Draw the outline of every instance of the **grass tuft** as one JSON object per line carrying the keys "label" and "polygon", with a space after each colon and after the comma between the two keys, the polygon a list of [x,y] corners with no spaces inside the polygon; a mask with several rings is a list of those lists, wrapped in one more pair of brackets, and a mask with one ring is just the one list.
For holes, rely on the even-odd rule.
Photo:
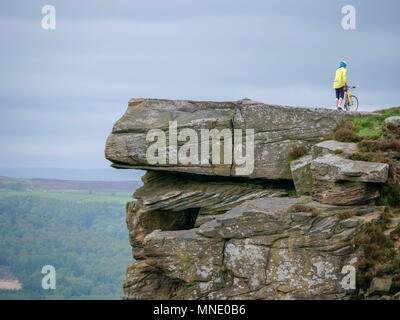
{"label": "grass tuft", "polygon": [[345,122],[340,126],[338,128],[334,133],[333,138],[338,141],[343,142],[358,142],[361,140],[360,138],[354,130],[353,125],[351,122],[347,121],[348,122]]}
{"label": "grass tuft", "polygon": [[305,146],[301,145],[302,146],[297,146],[293,148],[289,154],[289,160],[292,161],[296,160],[302,157],[308,153],[308,149]]}
{"label": "grass tuft", "polygon": [[322,212],[316,208],[312,206],[300,203],[298,203],[293,205],[288,209],[289,214],[290,213],[300,212],[311,213],[312,215],[313,216],[317,216]]}

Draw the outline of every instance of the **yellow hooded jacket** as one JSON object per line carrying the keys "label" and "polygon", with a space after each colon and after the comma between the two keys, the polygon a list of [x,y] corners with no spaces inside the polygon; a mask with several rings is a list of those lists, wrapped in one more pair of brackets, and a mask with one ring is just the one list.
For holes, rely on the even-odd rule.
{"label": "yellow hooded jacket", "polygon": [[347,82],[347,69],[343,67],[341,67],[336,70],[335,77],[333,84],[333,87],[336,89],[343,87]]}

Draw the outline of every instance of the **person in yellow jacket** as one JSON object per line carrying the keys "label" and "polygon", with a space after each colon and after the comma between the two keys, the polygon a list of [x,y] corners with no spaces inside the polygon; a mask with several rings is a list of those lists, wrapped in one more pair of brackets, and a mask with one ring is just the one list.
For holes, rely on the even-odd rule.
{"label": "person in yellow jacket", "polygon": [[335,77],[333,84],[334,90],[335,88],[336,98],[336,108],[339,110],[343,110],[342,108],[342,104],[344,100],[345,91],[347,86],[347,65],[346,61],[342,60],[338,69],[336,70]]}

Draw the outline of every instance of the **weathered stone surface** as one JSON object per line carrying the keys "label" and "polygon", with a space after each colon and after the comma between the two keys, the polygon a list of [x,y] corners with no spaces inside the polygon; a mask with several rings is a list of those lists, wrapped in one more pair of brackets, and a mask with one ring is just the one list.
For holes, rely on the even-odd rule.
{"label": "weathered stone surface", "polygon": [[389,165],[388,164],[362,161],[355,161],[347,159],[334,155],[330,154],[314,159],[311,164],[311,169],[314,180],[335,181],[355,181],[362,182],[383,183],[387,182]]}
{"label": "weathered stone surface", "polygon": [[373,278],[370,285],[369,290],[368,290],[370,295],[376,293],[380,293],[389,292],[392,284],[392,278],[388,277],[384,278],[374,277],[376,278]]}
{"label": "weathered stone surface", "polygon": [[[143,178],[144,186],[136,191],[134,201],[127,204],[127,224],[135,262],[128,268],[124,284],[124,299],[347,299],[352,293],[341,284],[343,266],[355,266],[363,289],[354,293],[373,298],[391,290],[388,294],[396,290],[398,281],[394,276],[391,289],[386,277],[396,265],[396,260],[372,270],[373,251],[381,246],[376,240],[385,244],[388,254],[398,249],[397,225],[400,219],[391,211],[373,204],[379,196],[379,185],[388,179],[388,164],[348,160],[357,150],[357,144],[324,140],[348,114],[333,110],[298,108],[268,105],[247,99],[235,102],[206,102],[148,99],[132,99],[124,116],[115,124],[106,144],[106,157],[118,168],[138,168],[150,170]],[[147,141],[146,136],[149,129],[160,129],[159,133],[172,140],[170,124],[176,121],[178,133],[185,129],[194,129],[198,139],[180,139],[176,147],[168,145],[164,147],[165,151],[178,150],[183,146],[197,149],[200,153],[206,139],[201,135],[204,129],[221,131],[226,128],[229,133],[217,154],[222,157],[237,152],[231,132],[254,129],[254,170],[250,173],[240,173],[241,165],[234,163],[212,164],[212,147],[204,152],[206,162],[153,164],[148,161],[145,151],[154,141]],[[299,146],[304,146],[310,154],[290,163],[290,158]],[[292,179],[299,195],[312,192],[312,197],[287,197],[287,192],[293,188]],[[229,152],[222,154],[226,145]]]}
{"label": "weathered stone surface", "polygon": [[400,116],[392,116],[387,118],[386,118],[384,122],[386,123],[384,124],[400,124]]}
{"label": "weathered stone surface", "polygon": [[136,191],[134,195],[136,201],[127,204],[127,224],[134,257],[139,258],[142,254],[142,243],[145,236],[154,230],[180,230],[194,227],[197,219],[199,224],[211,220],[217,215],[221,214],[247,200],[268,196],[281,196],[287,194],[282,188],[263,181],[252,180],[252,182],[243,179],[232,181],[227,178],[213,178],[198,176],[191,177],[161,172],[147,172],[143,177],[144,186]]}
{"label": "weathered stone surface", "polygon": [[380,195],[378,183],[382,183],[386,182],[388,175],[388,164],[360,161],[355,161],[343,158],[339,156],[328,153],[320,157],[313,159],[310,166],[313,179],[312,195],[313,199],[322,203],[337,205],[353,205],[366,203],[370,203],[374,200],[378,199]]}
{"label": "weathered stone surface", "polygon": [[[341,285],[343,265],[355,265],[364,252],[354,245],[354,238],[367,224],[378,219],[383,211],[382,207],[366,206],[339,207],[319,204],[314,202],[308,202],[308,206],[314,206],[318,212],[294,212],[290,209],[296,202],[305,200],[290,198],[264,198],[256,200],[249,200],[195,229],[176,231],[155,231],[147,235],[143,240],[144,254],[142,259],[129,268],[124,284],[124,297],[130,299],[162,298],[173,299],[331,299],[344,298],[348,293]],[[350,212],[352,217],[343,218]]]}
{"label": "weathered stone surface", "polygon": [[273,215],[286,212],[291,205],[295,204],[298,200],[293,198],[280,197],[282,198],[275,198],[259,200],[253,200],[250,204],[247,202],[234,208],[227,213],[219,216],[213,220],[200,226],[198,233],[206,237],[220,237],[226,239],[230,239],[234,238],[239,239],[245,238],[256,235],[267,235],[273,233],[278,233],[286,228],[284,222],[272,219],[269,219],[267,215]]}
{"label": "weathered stone surface", "polygon": [[326,204],[337,205],[355,205],[359,204],[370,203],[374,200],[378,199],[380,195],[378,188],[375,184],[360,182],[347,181],[335,182],[320,180],[315,180],[313,184],[312,198],[316,201]]}
{"label": "weathered stone surface", "polygon": [[[234,164],[169,164],[162,165],[149,163],[146,157],[146,150],[150,143],[146,141],[146,135],[149,129],[162,129],[168,136],[169,130],[169,121],[177,121],[178,129],[189,128],[194,129],[200,134],[201,129],[254,129],[255,136],[254,141],[254,172],[243,175],[253,178],[280,179],[290,180],[289,154],[293,148],[303,145],[309,148],[314,144],[323,140],[325,136],[331,134],[341,120],[348,115],[333,110],[321,109],[299,108],[269,105],[249,100],[245,100],[234,102],[205,102],[174,100],[144,99],[134,99],[129,102],[128,109],[121,119],[117,121],[107,141],[105,153],[108,160],[112,161],[115,167],[125,167],[160,170],[191,173],[205,175],[228,176],[238,176],[242,175],[238,170],[241,166]],[[201,139],[198,140],[198,149],[200,150]]]}
{"label": "weathered stone surface", "polygon": [[181,286],[181,282],[178,280],[170,278],[159,273],[157,268],[155,268],[149,265],[144,261],[138,261],[128,267],[123,285],[124,291],[124,299],[137,299],[158,300],[171,299],[173,291]]}
{"label": "weathered stone surface", "polygon": [[129,232],[129,237],[133,252],[133,256],[136,258],[140,258],[142,254],[142,241],[146,235],[154,230],[160,229],[161,230],[181,230],[186,229],[189,227],[193,227],[197,216],[197,211],[189,209],[170,213],[172,212],[158,210],[146,211],[142,206],[140,202],[131,202],[127,204],[127,216],[126,220]]}
{"label": "weathered stone surface", "polygon": [[210,175],[230,176],[231,166],[222,164],[217,166],[208,165],[149,165],[146,155],[147,147],[151,144],[146,139],[146,135],[150,129],[160,129],[166,132],[168,137],[169,121],[176,121],[178,125],[178,129],[189,128],[199,131],[202,129],[232,129],[232,120],[235,110],[235,104],[232,102],[204,102],[154,99],[133,99],[129,101],[128,108],[123,117],[116,122],[110,135],[107,140],[105,153],[107,159],[113,162],[115,167],[125,166],[146,169],[152,169]]}
{"label": "weathered stone surface", "polygon": [[[179,231],[155,231],[146,236],[143,244],[145,257],[151,257],[145,261],[149,264],[165,271],[165,275],[171,278],[179,279],[187,283],[202,281],[210,281],[218,275],[220,266],[221,266],[223,257],[223,242],[216,239],[200,237],[194,229]],[[150,258],[157,257],[157,259]]]}
{"label": "weathered stone surface", "polygon": [[[308,194],[312,194],[313,199],[322,203],[337,205],[352,205],[368,203],[380,197],[379,188],[377,183],[382,183],[386,181],[388,176],[388,164],[348,160],[343,157],[350,155],[357,150],[357,144],[342,143],[331,141],[327,141],[315,145],[312,150],[312,155],[307,155],[297,160],[291,162],[291,167],[292,175],[296,190],[298,195]],[[340,156],[336,155],[337,150],[341,150]]]}
{"label": "weathered stone surface", "polygon": [[395,300],[399,300],[400,302],[400,291],[398,292],[392,296],[392,299]]}
{"label": "weathered stone surface", "polygon": [[313,180],[311,172],[312,155],[307,155],[295,160],[290,163],[291,172],[293,181],[296,189],[297,195],[311,194],[312,190]]}
{"label": "weathered stone surface", "polygon": [[327,140],[314,145],[312,148],[312,157],[315,159],[322,156],[326,155],[331,154],[347,158],[351,155],[355,154],[358,150],[358,147],[356,143],[349,143],[341,142],[333,140]]}

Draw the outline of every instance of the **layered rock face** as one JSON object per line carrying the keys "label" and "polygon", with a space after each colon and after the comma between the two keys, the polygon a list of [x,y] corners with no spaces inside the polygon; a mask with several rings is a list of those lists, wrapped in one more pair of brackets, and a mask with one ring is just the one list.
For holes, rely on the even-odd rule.
{"label": "layered rock face", "polygon": [[175,230],[190,229],[202,223],[213,219],[218,215],[224,213],[230,209],[247,200],[273,196],[288,195],[284,188],[278,184],[262,181],[243,181],[239,180],[233,181],[222,178],[212,178],[200,176],[191,176],[179,174],[149,172],[142,178],[144,186],[136,191],[134,195],[136,200],[127,204],[127,222],[131,244],[133,248],[133,255],[136,259],[143,257],[143,248],[142,244],[145,236],[154,230]]}
{"label": "layered rock face", "polygon": [[[235,102],[205,102],[174,100],[142,99],[132,99],[129,103],[126,113],[116,122],[106,144],[106,158],[112,162],[115,167],[130,168],[151,169],[216,176],[243,176],[254,178],[291,180],[289,154],[295,147],[302,146],[309,148],[314,144],[322,140],[334,130],[345,115],[332,110],[320,109],[297,108],[262,104],[251,100],[243,100]],[[174,160],[170,151],[176,152],[186,142],[168,143],[166,163],[151,164],[146,153],[150,144],[148,134],[150,129],[161,129],[169,141],[178,140],[179,131],[186,129],[194,129],[198,134],[196,141],[190,141],[198,151],[205,147],[201,145],[206,138],[202,134],[202,130],[231,130],[231,136],[226,137],[222,142],[221,150],[227,145],[235,152],[234,140],[232,136],[235,129],[243,134],[243,140],[247,129],[254,130],[254,169],[249,173],[240,173],[241,164],[235,163],[212,163],[211,156],[205,161],[198,159],[197,163],[182,164]],[[172,132],[171,122],[176,122],[176,132]],[[210,154],[213,150],[205,150],[206,155]]]}
{"label": "layered rock face", "polygon": [[[388,177],[388,168],[386,164],[350,160],[350,156],[357,152],[357,145],[326,140],[346,114],[327,110],[271,106],[249,100],[234,102],[204,102],[145,99],[130,100],[127,112],[115,125],[106,145],[106,157],[118,168],[139,168],[149,170],[143,177],[144,186],[135,192],[133,201],[127,204],[127,224],[135,261],[128,268],[123,286],[125,299],[347,299],[354,293],[354,282],[348,272],[358,269],[366,254],[359,240],[372,224],[380,224],[386,209],[373,203],[380,196],[379,189]],[[254,132],[254,170],[250,173],[242,175],[239,163],[212,163],[214,140],[208,148],[199,152],[198,163],[149,163],[148,149],[154,141],[147,136],[150,128],[159,130],[168,143],[158,150],[157,155],[165,149],[167,158],[180,154],[179,148],[186,145],[185,153],[204,146],[205,138],[201,134],[205,129],[232,130],[225,138],[219,152],[228,144],[233,156],[237,150],[235,130],[244,131],[251,128]],[[179,130],[194,129],[200,139],[179,139]],[[307,154],[295,161],[291,157],[298,146]],[[206,153],[207,163],[200,160]],[[176,122],[176,128],[170,126],[171,122]],[[242,152],[247,152],[245,147],[240,146]],[[177,144],[169,143],[176,138]]]}
{"label": "layered rock face", "polygon": [[[179,231],[153,231],[143,239],[144,259],[129,267],[124,285],[125,298],[132,299],[327,299],[345,298],[347,288],[342,284],[344,266],[355,266],[361,254],[353,243],[354,238],[366,224],[378,218],[382,211],[381,207],[347,207],[324,206],[317,203],[309,203],[308,208],[312,207],[324,213],[317,215],[312,212],[291,212],[290,208],[300,200],[293,198],[265,198],[249,200],[197,228]],[[346,212],[356,216],[350,218],[342,218]]]}
{"label": "layered rock face", "polygon": [[311,162],[310,168],[314,182],[313,193],[313,198],[323,203],[342,205],[348,205],[368,202],[377,199],[380,195],[377,184],[386,183],[388,176],[388,171],[389,167],[387,164],[361,161],[352,161],[338,156],[330,155],[326,155],[315,159]]}

